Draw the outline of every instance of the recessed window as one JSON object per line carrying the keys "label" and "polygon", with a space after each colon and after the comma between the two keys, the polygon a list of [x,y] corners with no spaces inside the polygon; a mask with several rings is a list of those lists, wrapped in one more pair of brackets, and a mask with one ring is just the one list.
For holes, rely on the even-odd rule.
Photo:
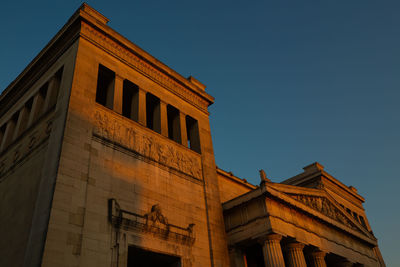
{"label": "recessed window", "polygon": [[160,110],[160,99],[150,93],[146,93],[146,123],[147,127],[159,133],[161,133],[161,129]]}
{"label": "recessed window", "polygon": [[51,95],[49,95],[49,101],[48,108],[51,108],[56,104],[58,96],[62,78],[63,68],[60,68],[56,73],[53,78],[52,85],[53,87],[51,91]]}
{"label": "recessed window", "polygon": [[123,99],[122,112],[123,116],[124,116],[135,121],[138,121],[139,104],[139,87],[135,84],[131,82],[128,80],[124,80],[123,85]]}
{"label": "recessed window", "polygon": [[97,84],[96,97],[96,102],[110,109],[113,109],[114,91],[115,77],[115,73],[109,69],[101,65],[99,65]]}
{"label": "recessed window", "polygon": [[365,220],[364,220],[363,216],[359,216],[360,221],[363,226],[366,227],[367,227],[366,224]]}
{"label": "recessed window", "polygon": [[12,139],[14,135],[15,127],[16,126],[19,114],[19,112],[17,112],[12,116],[11,120],[8,121],[6,127],[3,137],[2,143],[2,147],[5,148],[12,142]]}
{"label": "recessed window", "polygon": [[2,147],[2,143],[4,139],[6,127],[6,124],[5,124],[1,126],[0,129],[0,150]]}
{"label": "recessed window", "polygon": [[192,150],[197,151],[195,152],[201,153],[200,142],[199,132],[198,121],[193,118],[189,116],[186,116],[187,138],[188,136],[188,147]]}
{"label": "recessed window", "polygon": [[167,110],[168,130],[168,137],[172,140],[177,141],[175,142],[181,143],[181,134],[180,117],[179,110],[174,107],[170,105],[167,105]]}

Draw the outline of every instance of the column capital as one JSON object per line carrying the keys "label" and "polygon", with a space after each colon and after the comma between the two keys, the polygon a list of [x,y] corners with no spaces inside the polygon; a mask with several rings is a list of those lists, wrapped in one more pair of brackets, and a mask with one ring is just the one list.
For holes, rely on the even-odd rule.
{"label": "column capital", "polygon": [[264,244],[264,243],[269,241],[271,242],[275,241],[276,242],[280,242],[282,238],[282,235],[274,233],[273,233],[266,235],[259,238],[258,237],[258,241],[260,244]]}
{"label": "column capital", "polygon": [[290,241],[292,242],[286,243],[285,248],[288,249],[296,249],[301,250],[303,249],[305,245],[299,242],[295,241]]}
{"label": "column capital", "polygon": [[324,258],[326,254],[326,252],[320,250],[320,249],[317,249],[313,250],[310,254],[312,257],[317,258]]}

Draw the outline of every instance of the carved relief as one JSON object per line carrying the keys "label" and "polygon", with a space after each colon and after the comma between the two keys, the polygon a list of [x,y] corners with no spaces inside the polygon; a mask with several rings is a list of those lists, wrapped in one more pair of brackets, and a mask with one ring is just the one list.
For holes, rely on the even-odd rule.
{"label": "carved relief", "polygon": [[318,197],[305,195],[291,195],[291,197],[292,197],[313,209],[318,211],[331,218],[355,230],[359,229],[337,208],[327,199],[322,197]]}
{"label": "carved relief", "polygon": [[48,139],[51,132],[52,127],[52,119],[51,119],[37,125],[35,129],[31,133],[15,143],[16,144],[11,144],[9,148],[0,156],[0,182],[3,180],[7,173],[11,170],[18,164],[24,160],[24,159],[38,148]]}
{"label": "carved relief", "polygon": [[194,229],[195,224],[189,224],[186,228],[169,223],[167,218],[163,215],[159,204],[153,205],[150,212],[143,215],[137,214],[133,212],[122,209],[115,199],[109,199],[108,204],[108,213],[109,221],[118,233],[120,229],[138,231],[152,234],[160,238],[178,242],[184,244],[191,245],[195,242]]}
{"label": "carved relief", "polygon": [[157,138],[142,133],[131,127],[126,126],[124,122],[120,121],[115,117],[110,114],[97,110],[94,115],[95,126],[93,131],[95,135],[100,136],[111,141],[122,145],[140,154],[141,155],[154,161],[167,166],[198,179],[202,179],[201,170],[201,164],[200,157],[194,155],[189,152],[180,150],[175,146],[171,144],[165,144],[158,141]]}
{"label": "carved relief", "polygon": [[113,40],[107,37],[103,34],[94,29],[85,23],[82,23],[82,34],[91,40],[99,44],[100,46],[126,61],[133,67],[137,70],[156,82],[160,84],[181,97],[191,103],[197,107],[201,110],[207,113],[208,102],[199,96],[184,87],[180,84],[174,80],[168,77],[152,66],[145,62],[134,54],[129,51]]}

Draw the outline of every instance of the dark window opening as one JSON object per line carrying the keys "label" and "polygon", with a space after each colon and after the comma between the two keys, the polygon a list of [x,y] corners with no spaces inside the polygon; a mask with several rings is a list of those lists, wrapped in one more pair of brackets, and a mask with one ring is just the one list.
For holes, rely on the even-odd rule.
{"label": "dark window opening", "polygon": [[186,116],[187,137],[188,141],[188,147],[192,150],[197,151],[195,152],[201,153],[200,143],[199,130],[198,124],[197,120],[196,120],[189,116]]}
{"label": "dark window opening", "polygon": [[181,267],[181,261],[179,257],[158,253],[153,252],[138,248],[137,247],[129,246],[128,249],[128,267],[147,267],[151,266],[158,267]]}
{"label": "dark window opening", "polygon": [[96,97],[96,102],[110,109],[114,108],[113,107],[114,91],[115,76],[115,73],[109,69],[101,65],[99,65],[97,84]]}
{"label": "dark window opening", "polygon": [[12,143],[15,129],[15,125],[16,126],[19,114],[19,112],[16,112],[12,117],[10,121],[8,121],[4,134],[3,141],[2,139],[3,144],[3,148],[5,148]]}
{"label": "dark window opening", "polygon": [[1,128],[0,126],[0,149],[2,146],[2,141],[3,143],[6,128],[6,124],[4,124],[4,126],[3,124]]}
{"label": "dark window opening", "polygon": [[32,98],[27,101],[22,109],[21,109],[18,120],[18,126],[15,133],[14,139],[18,137],[20,134],[24,132],[24,131],[27,127],[29,122],[29,118],[32,108],[33,102],[33,98]]}
{"label": "dark window opening", "polygon": [[181,132],[180,119],[180,115],[179,110],[172,106],[171,105],[167,105],[167,110],[168,130],[168,137],[172,140],[177,141],[175,142],[181,143]]}
{"label": "dark window opening", "polygon": [[51,95],[49,95],[49,103],[48,108],[51,108],[56,104],[58,96],[61,83],[62,75],[63,71],[63,67],[61,67],[56,73],[53,78],[53,83],[52,85],[53,87],[51,91]]}
{"label": "dark window opening", "polygon": [[123,97],[122,112],[123,116],[124,116],[135,121],[138,121],[139,104],[139,87],[135,84],[131,82],[128,80],[124,80],[123,85]]}
{"label": "dark window opening", "polygon": [[351,215],[352,214],[350,209],[348,208],[346,208],[347,213],[349,213]]}
{"label": "dark window opening", "polygon": [[366,227],[367,227],[366,224],[365,220],[364,220],[363,216],[359,216],[360,221],[363,226]]}
{"label": "dark window opening", "polygon": [[153,95],[147,92],[146,97],[146,123],[147,127],[159,133],[161,133],[161,129],[160,110],[160,99]]}

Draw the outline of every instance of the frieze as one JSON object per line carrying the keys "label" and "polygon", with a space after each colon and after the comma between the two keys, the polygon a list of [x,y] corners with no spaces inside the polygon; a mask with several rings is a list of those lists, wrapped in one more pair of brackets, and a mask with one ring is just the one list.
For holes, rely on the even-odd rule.
{"label": "frieze", "polygon": [[10,171],[14,169],[16,165],[20,164],[23,161],[32,153],[48,140],[49,137],[52,130],[52,118],[48,118],[46,122],[38,124],[35,130],[30,130],[25,134],[23,138],[19,138],[8,148],[0,156],[0,182],[2,182]]}
{"label": "frieze", "polygon": [[327,199],[323,197],[318,197],[306,195],[297,195],[291,194],[290,196],[301,202],[311,208],[320,212],[328,217],[337,221],[355,230],[359,231],[359,229],[336,207]]}
{"label": "frieze", "polygon": [[138,153],[143,156],[163,165],[165,165],[185,174],[202,181],[201,160],[200,156],[193,154],[195,152],[187,151],[183,148],[179,148],[175,144],[164,141],[160,137],[152,136],[148,133],[139,130],[138,127],[129,127],[128,123],[109,113],[98,110],[94,113],[94,125],[93,134],[112,141]]}
{"label": "frieze", "polygon": [[115,41],[91,27],[91,26],[83,22],[82,23],[81,34],[86,37],[90,40],[95,42],[103,48],[130,64],[135,69],[151,79],[179,96],[197,107],[201,110],[207,113],[208,102],[204,99],[194,93],[191,92],[174,80],[170,78],[125,48]]}

